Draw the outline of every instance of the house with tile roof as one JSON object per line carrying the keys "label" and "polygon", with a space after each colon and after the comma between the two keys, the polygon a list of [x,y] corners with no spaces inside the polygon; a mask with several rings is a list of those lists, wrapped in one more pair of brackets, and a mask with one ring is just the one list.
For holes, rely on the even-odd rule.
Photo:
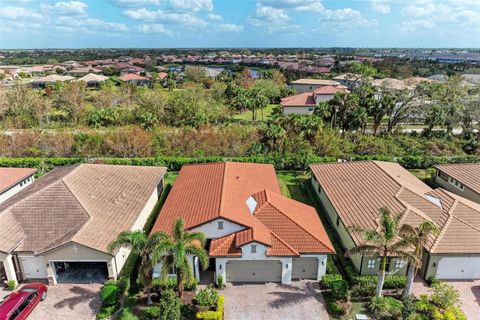
{"label": "house with tile roof", "polygon": [[[441,188],[433,189],[398,164],[378,161],[360,161],[354,162],[319,164],[311,165],[312,183],[332,226],[336,229],[345,250],[365,243],[361,236],[349,230],[353,226],[374,229],[378,227],[377,218],[379,208],[386,207],[393,213],[401,215],[401,222],[415,226],[426,220],[435,223],[440,231],[437,235],[431,235],[424,248],[421,273],[426,280],[433,275],[440,279],[480,279],[480,204],[474,202]],[[375,256],[357,255],[350,259],[361,275],[377,275],[380,262]],[[400,257],[389,257],[387,268],[388,274],[403,275],[407,272],[408,264]]]}
{"label": "house with tile roof", "polygon": [[34,182],[34,175],[37,170],[30,168],[0,168],[0,204],[8,199],[29,185]]}
{"label": "house with tile roof", "polygon": [[150,83],[150,78],[138,75],[133,73],[128,73],[130,74],[121,75],[123,76],[119,77],[119,80],[123,81],[127,83],[139,86],[148,86]]}
{"label": "house with tile roof", "polygon": [[311,92],[316,89],[323,86],[339,86],[340,84],[339,82],[331,80],[323,79],[300,79],[293,81],[291,84],[292,88],[298,93]]}
{"label": "house with tile roof", "polygon": [[93,164],[82,164],[74,166],[59,167],[44,175],[0,205],[0,276],[12,280],[47,279],[51,283],[63,282],[76,283],[104,282],[108,278],[115,279],[121,270],[130,252],[128,248],[122,248],[113,253],[108,252],[107,246],[124,230],[141,230],[154,207],[163,188],[163,176],[167,169],[160,167],[124,166]]}
{"label": "house with tile roof", "polygon": [[[228,282],[278,282],[289,284],[294,279],[319,279],[325,274],[327,257],[335,252],[328,236],[314,208],[281,195],[281,191],[273,165],[263,164],[226,162],[183,166],[151,232],[161,231],[170,232],[176,218],[184,218],[186,230],[203,232],[208,239],[207,248],[210,258],[210,268],[206,272],[201,271],[197,257],[190,257],[190,262],[195,276],[198,280],[211,283],[221,276]],[[154,275],[158,276],[161,269],[160,265],[155,268]]]}
{"label": "house with tile roof", "polygon": [[340,85],[336,86],[330,85],[324,85],[326,86],[321,86],[315,89],[311,92],[305,92],[294,95],[288,97],[282,98],[280,104],[282,108],[284,114],[312,114],[316,105],[317,105],[321,102],[327,102],[334,98],[335,94],[340,93],[347,93],[349,92],[345,87]]}
{"label": "house with tile roof", "polygon": [[444,164],[435,166],[436,171],[435,178],[435,182],[439,184],[443,188],[451,192],[475,202],[480,203],[480,163],[467,163],[463,164]]}

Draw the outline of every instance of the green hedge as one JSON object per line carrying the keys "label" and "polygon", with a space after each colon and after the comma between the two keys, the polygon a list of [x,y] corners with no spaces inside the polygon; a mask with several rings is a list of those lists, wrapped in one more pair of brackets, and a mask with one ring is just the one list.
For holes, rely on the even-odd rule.
{"label": "green hedge", "polygon": [[[161,156],[157,157],[141,158],[96,158],[92,159],[74,158],[0,158],[0,167],[30,167],[39,169],[42,172],[47,171],[55,166],[71,165],[85,162],[124,165],[165,166],[170,170],[177,171],[185,164],[203,163],[229,161],[238,162],[268,163],[274,165],[277,170],[307,170],[309,165],[316,163],[336,162],[338,160],[333,157],[326,157],[295,155],[272,155],[270,156],[226,157],[165,157]],[[354,160],[377,160],[398,162],[399,164],[408,169],[424,169],[429,168],[437,164],[450,163],[480,162],[480,156],[461,156],[445,157],[423,156],[389,157],[391,156],[376,155],[374,156],[356,156],[349,159]]]}
{"label": "green hedge", "polygon": [[200,312],[196,314],[197,319],[210,320],[223,320],[224,310],[224,296],[220,295],[217,302],[216,311],[208,311]]}

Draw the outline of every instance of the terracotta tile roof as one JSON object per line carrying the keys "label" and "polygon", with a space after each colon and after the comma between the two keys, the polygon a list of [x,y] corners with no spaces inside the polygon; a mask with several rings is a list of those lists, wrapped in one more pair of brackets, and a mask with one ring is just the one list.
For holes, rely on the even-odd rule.
{"label": "terracotta tile roof", "polygon": [[9,189],[21,181],[30,176],[34,174],[38,170],[29,168],[0,168],[0,193],[2,193],[8,189]]}
{"label": "terracotta tile roof", "polygon": [[437,165],[434,167],[445,173],[480,195],[480,163],[469,163],[467,164],[449,164]]}
{"label": "terracotta tile roof", "polygon": [[55,169],[0,205],[0,225],[5,226],[14,233],[0,233],[0,251],[7,252],[17,245],[19,250],[39,253],[72,241],[107,253],[107,246],[119,233],[132,227],[138,216],[165,173],[166,169],[159,167],[144,167],[83,164],[76,166],[64,167]]}
{"label": "terracotta tile roof", "polygon": [[[171,226],[176,218],[184,217],[186,229],[190,229],[218,218],[227,219],[245,227],[243,230],[212,241],[210,247],[210,256],[237,256],[241,253],[240,247],[253,241],[261,243],[269,247],[267,255],[299,255],[299,253],[334,253],[333,247],[314,208],[280,195],[280,190],[273,166],[260,164],[226,162],[183,166],[158,218],[152,231],[164,231],[171,232]],[[246,202],[251,196],[257,202],[252,214]]]}
{"label": "terracotta tile roof", "polygon": [[313,91],[315,95],[333,95],[339,92],[347,92],[347,89],[343,86],[339,85],[335,86],[330,85],[326,86],[322,86],[318,88]]}
{"label": "terracotta tile roof", "polygon": [[304,92],[306,93],[302,93],[295,95],[283,98],[281,100],[280,104],[284,107],[301,107],[316,106],[316,103],[312,92]]}
{"label": "terracotta tile roof", "polygon": [[316,85],[322,85],[326,86],[330,85],[333,86],[341,84],[337,82],[332,80],[322,79],[299,79],[294,81],[293,80],[292,84],[300,84],[311,85],[309,84]]}
{"label": "terracotta tile roof", "polygon": [[[480,204],[468,200],[440,188],[433,190],[426,185],[398,164],[375,161],[355,162],[310,165],[312,172],[343,222],[347,227],[358,226],[375,229],[378,225],[376,221],[378,209],[385,206],[395,213],[402,213],[402,223],[417,225],[426,219],[434,222],[439,226],[440,234],[429,239],[426,248],[429,252],[438,254],[445,253],[480,253]],[[357,234],[351,234],[352,238],[357,245],[364,242]]]}
{"label": "terracotta tile roof", "polygon": [[126,74],[126,75],[119,77],[119,80],[125,81],[138,80],[150,80],[149,78],[137,75],[138,74]]}
{"label": "terracotta tile roof", "polygon": [[241,225],[249,227],[253,225],[253,220],[248,208],[246,201],[250,195],[265,189],[280,193],[280,188],[272,165],[247,163],[226,162],[224,163],[215,163],[191,165],[184,165],[178,176],[154,226],[152,231],[170,231],[174,221],[179,217],[183,217],[185,221],[185,227],[189,229],[221,217]]}

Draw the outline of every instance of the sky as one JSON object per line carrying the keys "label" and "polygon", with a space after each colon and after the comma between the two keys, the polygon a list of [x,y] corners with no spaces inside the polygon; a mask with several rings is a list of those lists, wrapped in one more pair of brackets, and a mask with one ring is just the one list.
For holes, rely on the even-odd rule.
{"label": "sky", "polygon": [[122,47],[161,48],[294,47],[395,47],[438,48],[459,47],[480,48],[480,0],[77,0],[73,1],[37,0],[0,0],[0,48],[118,48]]}

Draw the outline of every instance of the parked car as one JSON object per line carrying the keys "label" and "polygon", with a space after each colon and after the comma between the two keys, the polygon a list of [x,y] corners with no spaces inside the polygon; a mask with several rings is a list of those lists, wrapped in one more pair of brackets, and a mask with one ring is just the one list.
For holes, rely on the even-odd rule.
{"label": "parked car", "polygon": [[32,283],[22,286],[21,288],[7,296],[5,300],[0,305],[0,320],[22,320],[26,319],[40,301],[46,300],[48,289],[46,285],[39,283]]}

